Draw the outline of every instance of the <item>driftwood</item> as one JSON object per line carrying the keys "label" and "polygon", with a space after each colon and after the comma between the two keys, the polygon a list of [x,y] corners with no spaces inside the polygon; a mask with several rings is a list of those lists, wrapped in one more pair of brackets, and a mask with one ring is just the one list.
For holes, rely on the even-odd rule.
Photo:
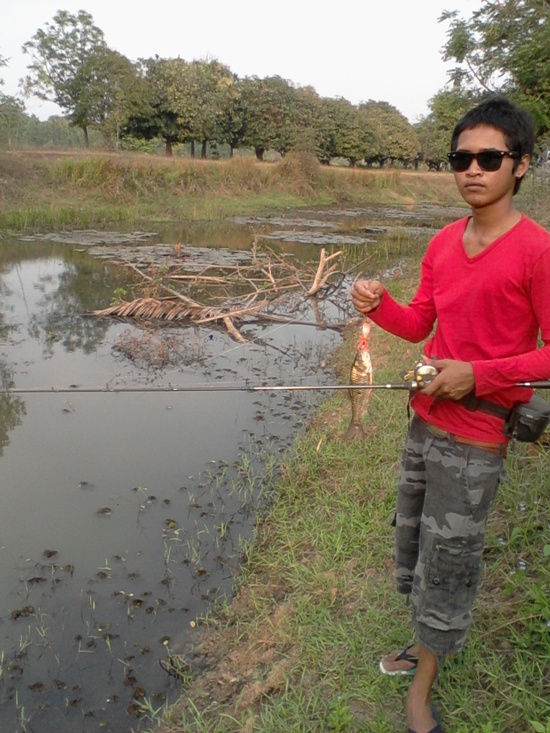
{"label": "driftwood", "polygon": [[[132,263],[126,262],[121,263],[137,274],[146,285],[146,291],[154,290],[155,294],[117,303],[107,308],[93,312],[94,316],[177,322],[188,322],[200,325],[212,322],[222,323],[232,338],[240,342],[245,341],[235,322],[253,317],[259,320],[269,320],[282,323],[298,322],[295,318],[267,311],[277,305],[285,305],[285,300],[298,290],[311,298],[315,320],[312,324],[319,328],[341,328],[343,324],[327,324],[321,316],[315,296],[326,286],[331,276],[338,272],[337,258],[342,254],[337,251],[328,257],[322,248],[319,263],[315,271],[307,267],[300,269],[280,255],[270,252],[268,260],[255,257],[252,265],[216,266],[208,265],[199,273],[168,272],[160,277],[153,277]],[[204,288],[217,288],[217,292],[209,293],[208,304],[202,304],[175,289],[176,283],[190,284]],[[237,288],[242,291],[244,285],[249,291],[239,296],[231,295],[231,290]],[[159,291],[164,291],[169,296],[161,296]],[[219,274],[212,274],[212,269],[217,269]]]}

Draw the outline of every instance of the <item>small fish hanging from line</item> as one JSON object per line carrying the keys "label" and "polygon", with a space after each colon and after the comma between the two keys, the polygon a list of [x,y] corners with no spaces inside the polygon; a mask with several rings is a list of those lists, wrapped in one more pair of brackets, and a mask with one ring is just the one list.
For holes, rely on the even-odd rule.
{"label": "small fish hanging from line", "polygon": [[[362,331],[357,346],[357,351],[350,372],[350,384],[362,385],[373,383],[373,373],[369,347],[369,340],[371,325],[369,321],[365,320],[362,325]],[[348,441],[359,439],[364,440],[366,436],[362,423],[372,391],[368,389],[349,389],[348,393],[351,404],[351,421],[343,440]]]}

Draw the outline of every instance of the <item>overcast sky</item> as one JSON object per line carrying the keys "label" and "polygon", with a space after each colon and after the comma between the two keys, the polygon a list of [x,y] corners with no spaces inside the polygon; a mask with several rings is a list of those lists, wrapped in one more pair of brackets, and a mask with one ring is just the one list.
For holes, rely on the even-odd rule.
{"label": "overcast sky", "polygon": [[[25,75],[29,57],[22,54],[21,47],[61,9],[76,14],[81,8],[92,15],[94,22],[104,33],[107,45],[133,60],[158,55],[163,58],[180,57],[186,60],[214,58],[230,67],[239,77],[279,75],[299,85],[311,85],[323,97],[343,97],[355,104],[371,99],[391,103],[413,123],[428,112],[427,102],[445,85],[450,65],[442,62],[441,50],[445,42],[449,23],[438,23],[443,10],[456,10],[466,19],[483,4],[483,0],[298,0],[210,0],[204,3],[169,0],[143,3],[124,0],[0,0],[0,55],[8,60],[8,66],[0,69],[4,94],[18,95],[18,81]],[[31,98],[26,101],[27,111],[43,119],[61,112],[55,105]]]}

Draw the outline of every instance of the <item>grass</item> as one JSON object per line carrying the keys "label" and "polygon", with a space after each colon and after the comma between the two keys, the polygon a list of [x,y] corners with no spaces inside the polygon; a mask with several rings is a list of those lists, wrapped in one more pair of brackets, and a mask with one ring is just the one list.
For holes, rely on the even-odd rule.
{"label": "grass", "polygon": [[96,226],[103,227],[116,222],[126,222],[135,226],[146,221],[213,220],[239,214],[251,214],[276,209],[340,204],[357,205],[368,203],[458,202],[452,175],[400,170],[356,170],[321,167],[306,154],[290,154],[280,163],[258,163],[254,159],[237,157],[230,161],[207,161],[159,158],[133,153],[107,153],[0,152],[0,230],[11,232]]}
{"label": "grass", "polygon": [[[411,611],[393,590],[392,565],[393,517],[397,473],[407,418],[405,392],[373,392],[365,425],[370,435],[365,443],[344,444],[341,439],[350,417],[346,397],[337,395],[326,401],[282,468],[274,500],[260,522],[233,603],[198,623],[202,630],[198,651],[204,669],[187,688],[183,697],[163,715],[158,725],[164,733],[259,733],[344,731],[375,733],[404,730],[403,703],[409,681],[381,676],[376,665],[382,654],[409,641]],[[488,524],[483,580],[476,604],[474,624],[466,651],[444,665],[434,699],[449,733],[511,733],[548,731],[550,679],[549,514],[550,458],[546,449],[517,443],[507,461],[508,481],[502,485]],[[416,347],[400,342],[375,327],[371,347],[377,381],[396,379],[396,365],[409,366],[417,359]],[[357,335],[353,333],[334,359],[344,378]],[[417,273],[391,284],[404,297],[411,294]]]}

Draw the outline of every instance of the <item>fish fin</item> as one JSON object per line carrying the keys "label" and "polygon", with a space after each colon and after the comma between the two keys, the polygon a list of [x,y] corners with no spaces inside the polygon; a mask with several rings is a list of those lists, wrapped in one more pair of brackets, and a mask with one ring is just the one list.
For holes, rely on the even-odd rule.
{"label": "fish fin", "polygon": [[351,423],[343,439],[347,442],[350,442],[356,440],[365,440],[367,436],[361,424],[355,424]]}

